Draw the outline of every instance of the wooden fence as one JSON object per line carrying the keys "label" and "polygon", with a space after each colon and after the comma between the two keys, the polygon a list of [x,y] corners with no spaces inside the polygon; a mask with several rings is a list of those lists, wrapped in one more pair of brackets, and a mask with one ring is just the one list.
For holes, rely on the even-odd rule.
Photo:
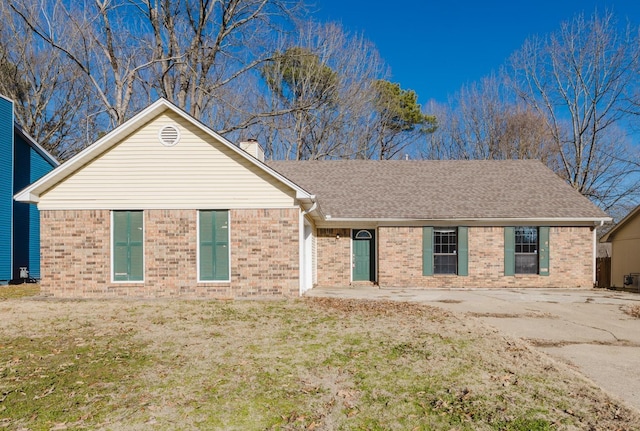
{"label": "wooden fence", "polygon": [[600,257],[596,259],[596,286],[599,288],[607,288],[611,287],[611,257]]}

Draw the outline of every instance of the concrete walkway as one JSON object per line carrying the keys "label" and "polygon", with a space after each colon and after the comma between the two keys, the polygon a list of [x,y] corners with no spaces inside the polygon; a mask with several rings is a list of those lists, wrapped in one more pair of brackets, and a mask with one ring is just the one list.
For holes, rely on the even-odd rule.
{"label": "concrete walkway", "polygon": [[640,410],[640,319],[633,318],[622,311],[626,307],[640,304],[640,295],[636,294],[597,289],[431,289],[393,289],[366,287],[348,288],[315,288],[304,295],[309,296],[396,300],[429,304],[477,318],[505,334],[526,340],[539,350],[570,365],[608,392],[626,401],[628,405]]}

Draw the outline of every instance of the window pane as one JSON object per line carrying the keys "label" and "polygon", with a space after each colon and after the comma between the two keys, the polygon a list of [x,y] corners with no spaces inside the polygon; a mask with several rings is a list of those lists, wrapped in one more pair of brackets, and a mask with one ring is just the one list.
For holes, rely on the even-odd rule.
{"label": "window pane", "polygon": [[521,274],[536,274],[538,269],[537,258],[537,254],[516,254],[515,259],[515,272]]}
{"label": "window pane", "polygon": [[434,229],[434,274],[457,274],[457,257],[456,253],[457,247],[457,233],[456,229]]}
{"label": "window pane", "polygon": [[537,274],[538,270],[538,227],[515,227],[515,274]]}
{"label": "window pane", "polygon": [[434,273],[439,274],[456,274],[457,264],[457,255],[434,255]]}
{"label": "window pane", "polygon": [[372,236],[370,232],[366,230],[361,230],[357,232],[355,236],[356,239],[372,239]]}

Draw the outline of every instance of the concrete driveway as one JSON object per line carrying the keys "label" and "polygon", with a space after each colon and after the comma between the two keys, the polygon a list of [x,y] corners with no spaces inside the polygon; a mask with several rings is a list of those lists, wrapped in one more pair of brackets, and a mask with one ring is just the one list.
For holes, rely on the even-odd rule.
{"label": "concrete driveway", "polygon": [[628,405],[640,410],[640,320],[623,313],[624,308],[640,303],[640,295],[599,289],[464,289],[388,289],[355,287],[351,288],[315,288],[304,295],[309,296],[397,300],[423,303],[436,306],[477,318],[507,335],[521,338],[548,355],[571,366],[611,394],[626,401]]}

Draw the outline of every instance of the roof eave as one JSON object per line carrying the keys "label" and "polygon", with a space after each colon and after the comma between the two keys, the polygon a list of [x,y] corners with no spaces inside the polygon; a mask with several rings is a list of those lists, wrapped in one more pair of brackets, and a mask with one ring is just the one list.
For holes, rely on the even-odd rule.
{"label": "roof eave", "polygon": [[39,196],[36,195],[32,193],[29,193],[27,189],[23,189],[23,190],[19,192],[14,195],[14,199],[18,202],[36,204],[39,202]]}
{"label": "roof eave", "polygon": [[329,215],[324,217],[324,222],[332,224],[349,223],[365,223],[390,224],[394,223],[407,224],[417,224],[424,225],[436,223],[459,224],[498,225],[524,225],[528,224],[537,225],[542,225],[546,224],[551,225],[559,224],[564,225],[575,223],[582,225],[592,225],[596,226],[608,221],[611,221],[611,217],[531,217],[527,218],[521,217],[479,218],[470,218],[468,217],[458,218],[377,218],[333,217]]}

